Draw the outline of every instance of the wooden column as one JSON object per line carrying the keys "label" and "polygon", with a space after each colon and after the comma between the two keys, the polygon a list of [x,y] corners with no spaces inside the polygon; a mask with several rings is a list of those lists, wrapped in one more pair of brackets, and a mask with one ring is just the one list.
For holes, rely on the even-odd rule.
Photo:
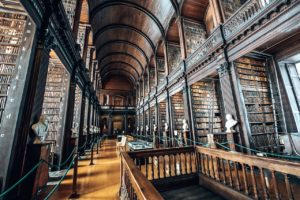
{"label": "wooden column", "polygon": [[76,81],[76,70],[78,66],[76,65],[75,65],[71,74],[69,86],[68,100],[66,114],[65,126],[63,143],[62,149],[62,153],[61,160],[59,161],[63,161],[67,159],[72,151],[71,147],[71,140],[72,132],[71,130],[73,125],[74,111],[75,101]]}
{"label": "wooden column", "polygon": [[163,43],[164,51],[165,65],[165,70],[166,76],[168,76],[170,72],[168,58],[168,51],[167,42],[166,39]]}
{"label": "wooden column", "polygon": [[154,55],[154,59],[155,73],[155,88],[157,86],[159,82],[158,81],[158,73],[157,62],[156,55]]}
{"label": "wooden column", "polygon": [[[86,107],[85,109],[86,103],[86,88],[84,88],[82,92],[81,107],[80,116],[79,133],[79,137],[78,146],[81,147],[82,147],[85,141],[85,139],[83,133],[84,125],[85,111]],[[78,149],[78,150],[80,154],[84,153],[83,149]]]}
{"label": "wooden column", "polygon": [[73,34],[75,38],[76,41],[78,34],[80,19],[80,18],[82,7],[83,0],[77,0],[76,3],[76,8],[74,17],[73,30]]}
{"label": "wooden column", "polygon": [[[230,76],[232,75],[231,71],[234,72],[234,68],[233,67],[232,68],[230,63],[224,63],[217,69],[219,74],[223,102],[225,115],[227,114],[231,114],[232,115],[234,119],[238,120],[237,109],[236,111],[236,106],[235,106],[237,103],[235,99],[235,94],[233,90],[234,86],[233,84],[233,80],[237,80]],[[244,142],[247,147],[250,147],[249,143],[249,139],[247,134],[243,134],[239,133],[239,136],[243,138]],[[227,139],[233,142],[232,139],[233,137],[229,135]],[[231,149],[234,150],[236,149]]]}
{"label": "wooden column", "polygon": [[[184,111],[184,117],[187,121],[189,126],[189,131],[188,135],[185,136],[189,138],[188,139],[194,140],[195,136],[192,135],[192,118],[191,119],[192,108],[190,104],[191,95],[190,92],[190,88],[187,83],[187,79],[185,77],[185,84],[183,88],[183,93]],[[188,144],[191,144],[189,141]]]}
{"label": "wooden column", "polygon": [[171,146],[173,145],[173,131],[174,131],[172,115],[172,105],[171,96],[169,94],[168,88],[167,90],[166,107],[166,120],[169,126],[169,135],[166,136],[171,137],[168,139],[171,139],[171,142],[168,142],[170,147]]}
{"label": "wooden column", "polygon": [[86,29],[84,43],[83,48],[82,52],[83,50],[82,58],[84,62],[84,64],[85,62],[87,66],[89,64],[87,63],[86,62],[87,54],[88,50],[88,46],[89,34],[90,34],[91,28],[90,26],[86,26]]}
{"label": "wooden column", "polygon": [[176,21],[178,26],[179,35],[180,43],[181,53],[181,57],[183,60],[187,58],[187,57],[186,40],[184,32],[183,18],[180,16],[178,16]]}
{"label": "wooden column", "polygon": [[[12,185],[24,175],[24,167],[26,147],[31,128],[30,127],[32,123],[36,122],[41,114],[47,74],[49,59],[49,55],[50,49],[53,44],[53,37],[47,34],[46,29],[48,25],[48,16],[40,29],[35,31],[35,27],[29,19],[26,23],[24,37],[27,37],[27,41],[23,41],[20,48],[18,70],[18,74],[11,83],[10,88],[16,88],[11,90],[7,100],[11,102],[7,102],[3,118],[1,130],[0,148],[1,152],[0,155],[1,159],[0,172],[0,191]],[[18,195],[18,192],[12,192],[7,195],[7,199],[14,198]],[[33,38],[36,37],[37,44]],[[17,83],[13,81],[17,79]],[[22,55],[22,61],[20,58]]]}

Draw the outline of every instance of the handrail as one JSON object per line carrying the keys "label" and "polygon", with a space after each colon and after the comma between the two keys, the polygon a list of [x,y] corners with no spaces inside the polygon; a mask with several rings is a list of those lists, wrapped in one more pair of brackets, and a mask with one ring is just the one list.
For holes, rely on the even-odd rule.
{"label": "handrail", "polygon": [[251,27],[248,25],[252,22],[258,22],[257,18],[261,16],[262,15],[266,15],[266,10],[272,10],[268,8],[279,6],[278,5],[282,3],[286,3],[286,0],[267,0],[269,1],[261,0],[249,0],[241,6],[224,24],[224,35],[227,41],[228,39],[234,35],[244,29],[244,27]]}
{"label": "handrail", "polygon": [[153,150],[142,150],[134,152],[128,152],[128,155],[133,159],[138,158],[142,158],[152,156],[162,156],[172,154],[176,154],[190,152],[194,152],[194,147],[176,147],[174,148],[162,148]]}
{"label": "handrail", "polygon": [[[134,163],[133,161],[126,152],[121,152],[121,167],[122,165],[121,171],[122,175],[121,188],[121,198],[123,194],[124,195],[129,199],[149,200],[163,200],[163,198],[155,188],[147,179],[137,167]],[[133,190],[134,194],[131,194]]]}
{"label": "handrail", "polygon": [[230,152],[218,149],[206,148],[207,147],[195,146],[198,162],[198,171],[199,175],[204,181],[206,177],[210,178],[208,180],[217,182],[226,186],[237,192],[255,199],[297,199],[294,195],[295,187],[299,188],[300,174],[300,163],[272,158],[261,157],[234,152]]}

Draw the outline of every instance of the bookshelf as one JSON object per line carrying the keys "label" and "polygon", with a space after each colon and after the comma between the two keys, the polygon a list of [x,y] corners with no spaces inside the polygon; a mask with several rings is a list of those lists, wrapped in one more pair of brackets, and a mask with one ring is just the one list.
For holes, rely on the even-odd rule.
{"label": "bookshelf", "polygon": [[76,85],[75,96],[74,113],[73,119],[73,123],[72,127],[74,131],[74,134],[75,132],[77,136],[79,133],[80,117],[81,110],[81,106],[82,92],[78,85]]}
{"label": "bookshelf", "polygon": [[198,23],[184,19],[183,21],[184,35],[185,33],[186,43],[187,54],[189,55],[193,53],[205,42],[206,38],[206,29],[204,24],[200,23]]}
{"label": "bookshelf", "polygon": [[16,67],[22,40],[23,42],[23,36],[25,29],[26,24],[27,16],[26,14],[18,13],[13,13],[8,10],[7,13],[4,8],[0,11],[0,70],[0,126],[1,128],[1,123],[4,111],[6,105],[10,87],[13,77],[17,74],[18,70]]}
{"label": "bookshelf", "polygon": [[86,97],[85,104],[85,109],[84,120],[83,135],[87,135],[88,121],[88,113],[89,103],[89,99],[90,98]]}
{"label": "bookshelf", "polygon": [[[83,52],[85,40],[86,30],[86,26],[82,24],[79,24],[78,33],[77,39],[77,43],[80,45],[81,51],[80,50],[81,57],[83,56]],[[88,67],[88,65],[86,62],[86,66]]]}
{"label": "bookshelf", "polygon": [[153,89],[154,89],[156,85],[154,84],[156,84],[155,77],[155,68],[154,67],[150,67],[149,72],[150,78],[149,82],[150,80],[150,90],[153,91]]}
{"label": "bookshelf", "polygon": [[145,131],[145,135],[149,134],[147,133],[146,132],[146,128],[147,124],[149,129],[150,128],[149,125],[149,110],[148,108],[145,112],[145,123],[144,121],[145,125],[144,130]]}
{"label": "bookshelf", "polygon": [[63,136],[64,126],[67,104],[68,93],[69,81],[69,75],[65,68],[60,61],[56,58],[50,58],[48,69],[44,98],[42,109],[42,113],[48,116],[49,119],[48,136],[46,139],[49,140],[56,141],[56,147],[52,151],[57,153],[61,146]]}
{"label": "bookshelf", "polygon": [[174,69],[178,67],[180,62],[181,62],[181,50],[179,45],[175,44],[168,43],[168,48],[167,46],[168,52],[167,50],[168,54],[168,58],[169,70],[170,74]]}
{"label": "bookshelf", "polygon": [[183,93],[181,92],[179,92],[171,96],[172,112],[173,125],[174,131],[177,130],[179,132],[183,131],[182,130],[183,121],[184,117],[184,108],[183,97]]}
{"label": "bookshelf", "polygon": [[76,10],[76,4],[77,0],[62,0],[62,1],[66,14],[71,27],[72,28],[73,28],[74,18]]}
{"label": "bookshelf", "polygon": [[165,75],[165,59],[162,57],[157,57],[157,71],[158,75],[157,73],[158,79],[158,85],[164,81]]}
{"label": "bookshelf", "polygon": [[156,115],[155,106],[154,106],[150,108],[151,122],[151,130],[154,131],[153,126],[156,125],[157,125],[156,122]]}
{"label": "bookshelf", "polygon": [[191,96],[194,125],[195,127],[195,135],[196,141],[204,143],[208,142],[207,141],[207,133],[218,133],[222,132],[222,126],[221,113],[220,104],[217,87],[217,80],[209,79],[207,80],[199,81],[191,85]]}
{"label": "bookshelf", "polygon": [[165,130],[165,123],[167,122],[166,119],[166,101],[163,101],[159,103],[159,125],[158,129],[160,130],[161,136],[162,134]]}
{"label": "bookshelf", "polygon": [[268,77],[268,67],[265,60],[256,59],[245,57],[240,58],[234,62],[236,72],[238,76],[239,80],[240,89],[242,93],[243,105],[244,103],[246,114],[246,120],[248,124],[251,137],[251,142],[254,147],[260,149],[268,151],[274,149],[277,143],[277,134],[278,136],[277,124],[279,123],[276,119],[275,109],[276,105],[274,103],[272,95],[272,91],[270,87],[270,81]]}

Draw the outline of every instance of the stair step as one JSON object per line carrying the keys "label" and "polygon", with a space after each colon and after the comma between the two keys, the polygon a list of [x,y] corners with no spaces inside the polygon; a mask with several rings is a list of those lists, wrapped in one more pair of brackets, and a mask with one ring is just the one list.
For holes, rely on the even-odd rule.
{"label": "stair step", "polygon": [[161,195],[167,200],[179,200],[183,199],[188,200],[223,200],[223,198],[204,188],[198,185],[191,185],[193,186],[183,187],[178,189],[170,190],[161,193]]}

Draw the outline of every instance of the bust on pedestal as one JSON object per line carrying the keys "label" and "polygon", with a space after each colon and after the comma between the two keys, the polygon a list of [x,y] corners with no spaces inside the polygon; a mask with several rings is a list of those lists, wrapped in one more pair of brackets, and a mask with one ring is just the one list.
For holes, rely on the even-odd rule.
{"label": "bust on pedestal", "polygon": [[164,147],[167,147],[168,145],[168,139],[169,131],[169,127],[168,123],[165,123],[165,127],[164,130],[165,128],[163,135],[163,139]]}
{"label": "bust on pedestal", "polygon": [[236,132],[232,129],[237,125],[238,121],[234,120],[232,115],[230,114],[226,114],[226,121],[225,125],[226,129],[227,139],[229,143],[229,146],[231,151],[236,151],[236,150],[234,142],[234,135],[232,135]]}
{"label": "bust on pedestal", "polygon": [[189,127],[186,119],[183,119],[183,128],[182,126],[183,132],[183,137],[185,145],[189,144],[187,142],[187,138],[189,130]]}
{"label": "bust on pedestal", "polygon": [[48,128],[49,120],[47,116],[45,115],[41,115],[38,122],[32,125],[31,127],[35,135],[34,136],[33,144],[39,144],[45,142],[45,141],[48,136]]}

